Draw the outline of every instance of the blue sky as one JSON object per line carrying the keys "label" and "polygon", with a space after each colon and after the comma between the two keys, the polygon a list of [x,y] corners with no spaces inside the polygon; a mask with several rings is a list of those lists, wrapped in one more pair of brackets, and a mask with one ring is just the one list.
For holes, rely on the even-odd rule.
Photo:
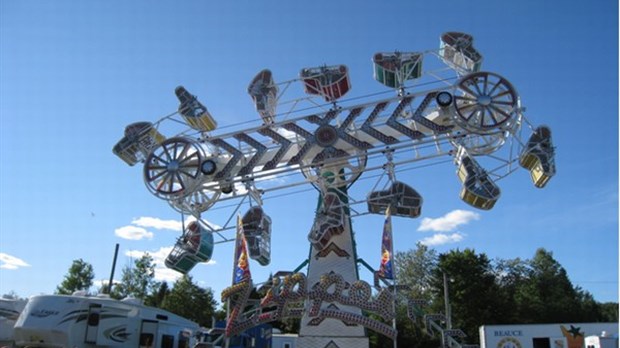
{"label": "blue sky", "polygon": [[[75,258],[92,263],[98,280],[108,279],[115,243],[121,243],[116,278],[120,278],[120,270],[146,251],[162,262],[180,232],[180,215],[148,192],[142,180],[142,166],[130,167],[111,153],[112,146],[121,138],[125,125],[138,121],[154,121],[176,110],[175,86],[183,85],[207,106],[221,127],[259,119],[245,88],[259,69],[270,68],[279,82],[296,78],[301,68],[346,63],[351,73],[351,97],[386,91],[373,80],[371,58],[375,52],[435,50],[444,31],[459,31],[472,34],[476,49],[484,55],[483,69],[505,76],[519,91],[529,122],[550,125],[554,138],[558,173],[542,191],[532,186],[527,172],[522,169],[500,182],[502,196],[492,211],[478,211],[458,199],[460,186],[451,163],[409,171],[398,177],[416,188],[425,198],[420,219],[394,218],[394,244],[397,251],[407,251],[421,240],[441,252],[456,248],[472,248],[493,258],[531,258],[539,246],[549,250],[566,269],[572,282],[593,294],[597,301],[618,301],[618,3],[613,1],[361,1],[231,1],[8,1],[0,1],[0,295],[13,291],[22,297],[55,291]],[[266,199],[264,206],[273,219],[272,262],[267,268],[252,262],[252,273],[258,282],[274,271],[295,269],[308,255],[307,234],[312,222],[317,193],[308,187],[299,194]],[[219,298],[220,291],[231,283],[232,243],[218,244],[211,263],[197,265],[191,274],[200,285],[211,287]],[[382,217],[364,216],[353,220],[359,256],[379,267]],[[208,221],[226,221],[232,210],[225,203],[205,213]],[[159,268],[158,279],[174,281],[175,272]],[[358,197],[367,194],[360,183]]]}

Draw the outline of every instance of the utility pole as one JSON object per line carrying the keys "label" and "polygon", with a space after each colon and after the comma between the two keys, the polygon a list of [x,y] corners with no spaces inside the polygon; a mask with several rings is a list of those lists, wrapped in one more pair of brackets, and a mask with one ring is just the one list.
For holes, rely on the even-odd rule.
{"label": "utility pole", "polygon": [[451,310],[449,300],[449,295],[448,280],[447,275],[444,271],[443,273],[443,277],[444,297],[445,306],[446,322],[446,326],[448,330],[452,329],[451,314]]}

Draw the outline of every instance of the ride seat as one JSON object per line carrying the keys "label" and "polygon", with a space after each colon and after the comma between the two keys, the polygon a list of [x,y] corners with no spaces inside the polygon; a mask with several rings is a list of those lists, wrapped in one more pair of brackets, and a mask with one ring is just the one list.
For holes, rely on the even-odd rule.
{"label": "ride seat", "polygon": [[144,161],[150,153],[152,149],[162,143],[166,138],[154,128],[152,123],[148,122],[137,122],[126,126],[124,136],[113,148],[113,153],[115,154],[128,164],[132,166],[139,162]]}
{"label": "ride seat", "polygon": [[322,95],[327,102],[333,102],[335,101],[344,95],[350,90],[351,86],[349,78],[348,68],[344,65],[339,65],[335,66],[326,66],[315,68],[305,68],[301,70],[300,75],[304,83],[304,91],[309,94]]}
{"label": "ride seat", "polygon": [[538,188],[543,188],[555,173],[555,162],[554,147],[552,141],[550,128],[546,126],[539,126],[530,137],[527,144],[519,158],[519,162],[521,166],[530,171],[531,178],[534,184]]}
{"label": "ride seat", "polygon": [[398,181],[394,181],[391,185],[389,189],[381,191],[375,191],[370,193],[367,198],[368,210],[370,213],[379,214],[384,214],[388,206],[392,206],[391,213],[394,215],[398,216],[415,218],[421,215],[421,209],[423,201],[422,196],[414,189],[408,185]]}
{"label": "ride seat", "polygon": [[175,89],[175,93],[180,102],[178,110],[181,115],[189,126],[199,131],[212,131],[217,127],[217,123],[205,106],[198,101],[196,97],[190,94],[183,86],[180,86]]}
{"label": "ride seat", "polygon": [[257,74],[251,82],[248,88],[248,92],[251,96],[257,110],[266,125],[274,122],[277,99],[278,89],[277,85],[275,85],[271,71],[267,69],[264,69]]}
{"label": "ride seat", "polygon": [[468,204],[477,208],[485,210],[489,210],[494,206],[500,195],[500,189],[488,176],[475,160],[465,153],[460,159],[460,163],[457,172],[459,178],[463,185],[460,195],[461,199]]}
{"label": "ride seat", "polygon": [[373,56],[374,76],[375,80],[390,88],[398,88],[402,87],[405,81],[418,78],[422,75],[422,54],[415,52],[404,53],[398,52],[394,52],[392,53],[377,53]]}
{"label": "ride seat", "polygon": [[270,257],[271,247],[270,243],[271,239],[271,218],[265,214],[262,208],[257,206],[254,206],[249,209],[243,217],[242,220],[244,234],[248,247],[249,256],[264,266],[270,264]]}
{"label": "ride seat", "polygon": [[184,245],[181,245],[177,242],[165,260],[165,266],[183,274],[187,274],[199,261],[192,253],[187,251],[184,247]]}
{"label": "ride seat", "polygon": [[439,55],[446,64],[455,68],[458,70],[464,70],[470,73],[479,71],[482,63],[482,56],[473,46],[473,37],[468,34],[457,32],[447,32],[441,35]]}

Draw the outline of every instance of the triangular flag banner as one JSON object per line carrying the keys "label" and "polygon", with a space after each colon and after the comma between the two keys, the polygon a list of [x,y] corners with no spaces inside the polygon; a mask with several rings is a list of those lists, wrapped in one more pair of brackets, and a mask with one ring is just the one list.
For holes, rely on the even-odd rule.
{"label": "triangular flag banner", "polygon": [[393,262],[393,245],[392,232],[391,215],[391,211],[390,206],[387,207],[383,231],[382,243],[381,252],[381,262],[378,273],[378,276],[385,279],[394,279]]}
{"label": "triangular flag banner", "polygon": [[239,214],[237,221],[237,231],[235,247],[235,261],[234,270],[233,285],[241,282],[250,280],[251,278],[250,268],[246,242],[243,229],[243,225],[242,220]]}

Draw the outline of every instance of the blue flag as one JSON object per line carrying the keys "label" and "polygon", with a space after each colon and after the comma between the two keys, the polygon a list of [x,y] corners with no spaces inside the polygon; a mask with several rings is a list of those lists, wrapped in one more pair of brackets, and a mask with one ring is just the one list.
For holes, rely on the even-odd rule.
{"label": "blue flag", "polygon": [[247,248],[245,237],[243,231],[243,226],[241,216],[238,216],[237,223],[237,232],[235,246],[235,262],[234,266],[233,285],[241,282],[250,280],[251,276]]}

